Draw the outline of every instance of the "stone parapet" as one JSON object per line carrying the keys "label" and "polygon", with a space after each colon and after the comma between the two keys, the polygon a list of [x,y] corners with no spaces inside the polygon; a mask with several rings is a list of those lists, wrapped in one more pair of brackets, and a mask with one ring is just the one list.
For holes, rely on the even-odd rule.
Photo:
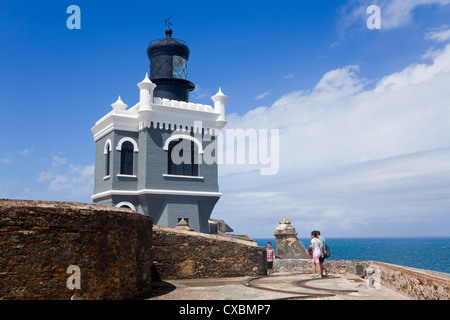
{"label": "stone parapet", "polygon": [[[386,287],[402,292],[415,299],[420,300],[449,300],[450,284],[450,274],[390,264],[381,262],[373,261],[343,260],[327,260],[325,262],[325,266],[328,270],[330,274],[355,274],[367,279],[370,275],[370,270],[375,269],[379,269],[381,284]],[[277,259],[274,264],[274,272],[289,272],[312,273],[311,259]]]}
{"label": "stone parapet", "polygon": [[266,271],[265,248],[256,246],[254,242],[217,235],[206,234],[192,231],[179,230],[161,226],[154,226],[153,233],[153,241],[152,256],[154,260],[152,275],[154,279],[182,279],[216,277],[225,277],[250,276],[265,274]]}
{"label": "stone parapet", "polygon": [[[147,294],[151,291],[151,251],[153,218],[137,214],[128,209],[68,202],[10,200],[0,200],[0,299],[128,299]],[[72,290],[67,287],[67,281],[73,274],[67,270],[70,265],[78,267],[80,271],[79,281],[81,288]]]}
{"label": "stone parapet", "polygon": [[385,286],[405,293],[417,300],[449,300],[450,284],[450,274],[446,273],[401,266],[380,262],[372,261],[372,264],[380,268],[381,272],[381,283]]}
{"label": "stone parapet", "polygon": [[[330,274],[344,274],[348,273],[362,276],[365,274],[365,270],[371,263],[367,261],[349,260],[325,260],[325,266]],[[312,259],[277,259],[274,264],[274,272],[288,272],[311,273],[312,271]]]}

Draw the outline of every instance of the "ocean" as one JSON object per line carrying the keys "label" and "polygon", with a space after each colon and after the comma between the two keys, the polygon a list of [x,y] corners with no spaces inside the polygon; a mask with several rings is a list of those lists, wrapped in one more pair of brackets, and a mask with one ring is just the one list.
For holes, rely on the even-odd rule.
{"label": "ocean", "polygon": [[[421,238],[325,238],[330,249],[331,255],[330,259],[335,260],[371,260],[418,268],[450,273],[450,237],[425,237]],[[276,251],[276,242],[274,238],[272,239],[256,239],[258,246],[266,246],[268,241],[272,241],[272,246]],[[308,249],[311,239],[300,238],[303,245]]]}

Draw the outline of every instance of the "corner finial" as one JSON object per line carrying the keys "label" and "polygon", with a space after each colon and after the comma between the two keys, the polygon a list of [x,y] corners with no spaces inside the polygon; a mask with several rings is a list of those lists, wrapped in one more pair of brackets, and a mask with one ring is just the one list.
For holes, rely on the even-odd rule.
{"label": "corner finial", "polygon": [[148,73],[146,73],[146,75],[142,82],[138,83],[137,86],[141,89],[145,88],[153,90],[154,89],[156,85],[152,82],[151,81],[148,76]]}
{"label": "corner finial", "polygon": [[116,102],[112,104],[111,105],[114,110],[124,110],[128,107],[127,106],[122,100],[120,96],[120,94]]}
{"label": "corner finial", "polygon": [[228,95],[227,97],[221,90],[221,87],[219,87],[219,89],[217,93],[213,96],[211,97],[213,101],[220,100],[226,101],[228,99]]}

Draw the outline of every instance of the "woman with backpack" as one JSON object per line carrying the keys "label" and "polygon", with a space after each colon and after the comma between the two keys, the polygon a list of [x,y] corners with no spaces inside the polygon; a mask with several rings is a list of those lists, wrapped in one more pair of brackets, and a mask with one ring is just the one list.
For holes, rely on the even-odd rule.
{"label": "woman with backpack", "polygon": [[[321,268],[319,258],[324,256],[323,255],[323,246],[320,242],[319,238],[318,237],[317,231],[312,231],[311,234],[311,243],[310,247],[312,251],[312,276],[321,278],[322,277],[321,273]],[[317,270],[317,275],[316,273]]]}

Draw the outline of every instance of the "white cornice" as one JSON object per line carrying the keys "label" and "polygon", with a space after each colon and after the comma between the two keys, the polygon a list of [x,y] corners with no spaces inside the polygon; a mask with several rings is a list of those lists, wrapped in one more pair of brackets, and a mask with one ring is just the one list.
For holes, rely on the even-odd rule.
{"label": "white cornice", "polygon": [[182,190],[176,190],[154,189],[142,189],[137,191],[125,190],[110,190],[103,192],[95,194],[91,197],[93,201],[94,200],[104,197],[115,195],[135,196],[147,194],[167,195],[188,196],[200,196],[217,197],[221,197],[223,194],[219,192],[190,191]]}
{"label": "white cornice", "polygon": [[94,140],[96,141],[109,133],[114,130],[121,130],[134,132],[138,132],[138,115],[133,113],[125,114],[124,115],[125,111],[112,111],[104,117],[98,121],[97,121],[95,126],[91,130],[94,136]]}
{"label": "white cornice", "polygon": [[[188,104],[183,102],[167,100],[174,104],[169,105],[157,104],[151,104],[155,114],[148,120],[142,119],[138,112],[139,108],[139,103],[127,110],[113,110],[96,122],[95,126],[91,130],[94,136],[94,140],[97,141],[104,136],[114,130],[121,130],[135,132],[151,127],[155,128],[166,129],[181,131],[195,131],[197,127],[196,122],[201,121],[201,127],[205,130],[207,134],[214,134],[214,130],[220,129],[223,125],[219,119],[220,114],[216,112],[209,106],[194,104]],[[172,105],[178,105],[174,102],[177,102],[185,107],[175,107]],[[159,99],[164,101],[167,99]]]}
{"label": "white cornice", "polygon": [[153,97],[153,84],[147,77],[138,85],[140,89],[140,98],[139,102],[127,110],[127,105],[121,100],[120,95],[116,102],[111,105],[113,110],[96,122],[95,126],[91,130],[94,136],[94,140],[97,141],[109,133],[114,130],[121,130],[134,132],[138,132],[147,128],[156,128],[181,131],[198,131],[199,126],[196,122],[201,122],[201,127],[205,130],[206,134],[214,134],[226,124],[225,115],[225,102],[228,97],[223,94],[220,89],[218,93],[211,98],[214,102],[214,107],[207,105],[189,102],[166,99],[157,97]]}

